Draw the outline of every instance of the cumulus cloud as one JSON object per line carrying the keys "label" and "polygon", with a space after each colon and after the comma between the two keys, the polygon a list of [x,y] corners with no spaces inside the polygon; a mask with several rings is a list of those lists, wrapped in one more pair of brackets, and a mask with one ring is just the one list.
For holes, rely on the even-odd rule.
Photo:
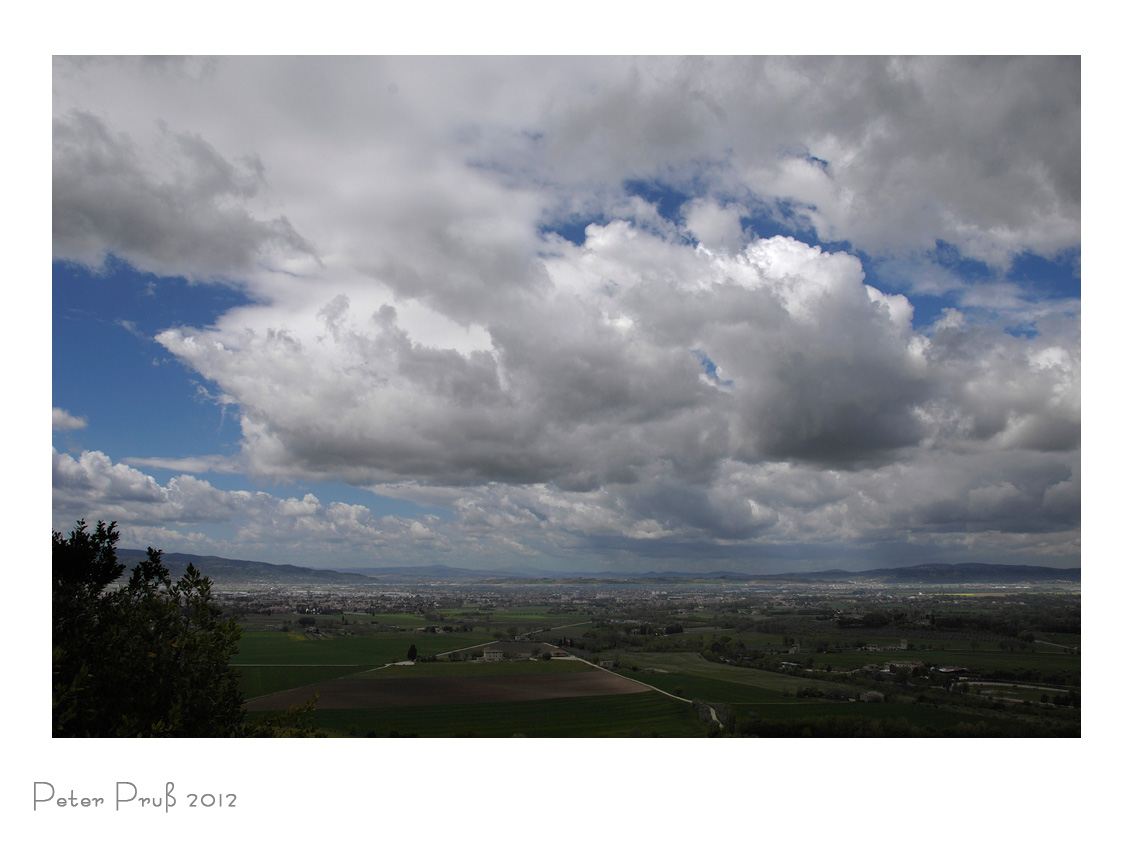
{"label": "cumulus cloud", "polygon": [[692,184],[709,178],[716,189],[736,195],[746,193],[785,200],[827,240],[848,240],[874,254],[932,249],[938,238],[957,245],[969,256],[1001,264],[1025,248],[1047,256],[1079,243],[1079,78],[1077,57],[1001,58],[910,57],[896,58],[750,58],[639,60],[610,70],[607,82],[564,97],[547,134],[549,156],[586,170],[576,178],[665,177]]}
{"label": "cumulus cloud", "polygon": [[[224,554],[230,557],[262,558],[267,550],[277,557],[307,563],[325,561],[332,552],[340,565],[366,566],[381,556],[409,564],[432,554],[438,558],[453,550],[434,514],[416,518],[376,516],[364,505],[335,502],[324,504],[310,492],[299,498],[281,498],[262,492],[220,489],[192,475],[177,475],[164,484],[123,462],[116,463],[100,451],[85,451],[76,456],[52,450],[53,526],[62,531],[83,517],[112,518],[122,527],[122,546],[193,547],[200,554]],[[211,534],[191,529],[195,526],[213,527]]]}
{"label": "cumulus cloud", "polygon": [[[362,485],[402,479],[422,479],[441,484],[550,481],[567,489],[588,489],[606,481],[632,481],[662,461],[695,476],[731,455],[756,460],[770,455],[844,464],[917,443],[925,431],[916,406],[936,391],[923,352],[929,341],[912,331],[904,298],[887,300],[863,285],[860,263],[848,255],[831,255],[784,237],[756,241],[742,254],[730,256],[668,241],[622,222],[591,228],[584,246],[561,246],[559,255],[546,260],[542,275],[550,284],[541,300],[522,301],[485,327],[489,347],[467,352],[416,343],[400,324],[388,292],[359,287],[308,308],[311,319],[284,326],[280,307],[242,309],[235,323],[222,319],[214,329],[170,328],[157,339],[240,404],[248,468],[266,475],[343,477]],[[706,380],[704,358],[712,359],[715,380]]]}
{"label": "cumulus cloud", "polygon": [[[1049,301],[1001,279],[978,286],[935,261],[946,243],[957,257],[1005,268],[1024,251],[1051,258],[1079,243],[1079,72],[1077,58],[482,59],[227,59],[144,67],[131,60],[55,64],[54,241],[56,257],[98,266],[111,253],[156,273],[238,281],[251,300],[203,328],[177,324],[156,339],[240,412],[239,457],[139,458],[113,465],[104,455],[56,456],[57,498],[63,507],[118,504],[141,523],[243,519],[237,540],[308,530],[317,541],[339,534],[359,547],[414,538],[488,557],[612,547],[648,554],[662,546],[859,545],[900,539],[993,541],[996,535],[1058,535],[1065,550],[1077,516],[1080,363],[1077,303]],[[238,470],[280,481],[341,481],[450,510],[456,520],[410,525],[357,508],[216,491],[193,475]],[[916,323],[910,295],[953,296],[936,324]],[[797,238],[757,233],[755,219],[798,225]],[[640,184],[669,187],[674,209],[630,190]],[[162,486],[127,463],[184,472]],[[848,250],[824,250],[805,241],[811,232]],[[861,256],[877,261],[880,276],[868,283]]]}
{"label": "cumulus cloud", "polygon": [[740,219],[746,212],[739,204],[728,204],[723,206],[711,199],[699,198],[686,204],[683,210],[685,225],[693,236],[700,242],[712,249],[734,252],[740,249],[746,242],[744,230]]}
{"label": "cumulus cloud", "polygon": [[[544,262],[551,292],[486,329],[489,346],[465,352],[416,343],[400,325],[396,308],[361,290],[331,298],[304,327],[255,326],[257,310],[241,311],[239,327],[167,331],[158,340],[241,404],[245,463],[260,474],[288,478],[321,477],[372,487],[399,482],[447,493],[452,485],[472,486],[449,504],[471,535],[540,549],[540,535],[620,536],[627,541],[693,537],[717,542],[855,539],[914,526],[970,531],[975,526],[1007,529],[1017,514],[1034,530],[1056,518],[1044,505],[1078,506],[1054,495],[1077,467],[1079,422],[1078,333],[1074,320],[1050,321],[1034,336],[1013,336],[952,314],[927,334],[914,331],[909,302],[866,286],[858,260],[780,237],[757,241],[733,256],[670,241],[622,222],[590,228],[583,246],[563,246]],[[989,484],[983,477],[1013,451],[1014,464]],[[786,497],[801,486],[800,476],[809,481],[800,500]],[[278,321],[280,312],[264,309],[260,322]],[[933,482],[924,493],[913,482]]]}
{"label": "cumulus cloud", "polygon": [[[94,193],[106,191],[104,235],[122,250],[147,235],[157,255],[212,267],[214,260],[245,262],[272,242],[298,251],[316,243],[320,252],[392,275],[401,268],[383,251],[405,239],[405,249],[476,261],[469,274],[491,269],[515,277],[515,248],[531,248],[528,217],[541,213],[595,213],[611,198],[607,188],[629,178],[663,180],[733,198],[729,203],[780,200],[813,224],[823,239],[847,240],[872,253],[932,249],[940,238],[971,256],[998,263],[1025,249],[1047,256],[1079,243],[1079,65],[1077,57],[664,58],[234,59],[213,60],[206,71],[175,63],[157,73],[130,60],[56,65],[56,196],[63,244],[82,256],[97,253],[88,216]],[[248,208],[266,183],[289,201],[287,218],[254,216]],[[175,223],[201,238],[214,257],[190,257],[186,239],[168,231]],[[164,157],[161,171],[140,169],[142,136]],[[421,287],[412,265],[402,270],[402,286]],[[332,204],[305,205],[316,188]],[[154,137],[154,119],[166,120],[169,129]],[[707,229],[707,207],[694,219]],[[170,218],[175,200],[184,218]]]}
{"label": "cumulus cloud", "polygon": [[87,427],[87,420],[83,417],[75,416],[62,409],[52,407],[52,431],[73,430],[82,429]]}

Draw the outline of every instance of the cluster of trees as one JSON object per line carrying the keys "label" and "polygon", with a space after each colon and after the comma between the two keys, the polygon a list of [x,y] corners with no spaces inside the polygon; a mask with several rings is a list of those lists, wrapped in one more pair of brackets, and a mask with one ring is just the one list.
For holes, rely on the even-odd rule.
{"label": "cluster of trees", "polygon": [[228,662],[238,647],[241,631],[233,617],[226,617],[212,599],[210,580],[190,564],[181,578],[174,582],[161,560],[161,550],[148,549],[147,558],[134,567],[126,583],[119,583],[125,569],[116,557],[117,525],[99,522],[92,533],[81,519],[67,537],[52,531],[52,704],[54,736],[165,736],[214,737],[308,734],[313,731],[313,703],[251,725],[246,723],[238,675]]}
{"label": "cluster of trees", "polygon": [[757,662],[765,656],[765,652],[747,648],[741,640],[732,635],[715,633],[685,633],[681,624],[673,623],[662,626],[649,626],[649,635],[642,635],[637,625],[628,632],[608,622],[598,621],[595,628],[587,630],[578,638],[558,638],[556,645],[593,653],[622,649],[630,649],[648,652],[694,652],[713,662],[721,663],[726,662],[743,666],[759,666]]}
{"label": "cluster of trees", "polygon": [[877,610],[867,612],[859,617],[845,616],[836,618],[835,623],[840,628],[884,628],[893,623],[905,621],[905,613],[901,611],[890,611]]}
{"label": "cluster of trees", "polygon": [[[1079,708],[1081,707],[1081,697],[1079,691],[1063,694],[1057,694],[1050,698],[1050,702],[1057,706],[1061,706]],[[1046,694],[1042,695],[1046,698]],[[1042,701],[1048,701],[1045,699]]]}
{"label": "cluster of trees", "polygon": [[983,610],[939,611],[929,613],[928,618],[929,625],[936,630],[989,633],[1028,642],[1035,639],[1035,632],[1050,632],[1068,634],[1080,634],[1081,619],[1076,604],[1060,598],[1049,598],[1043,594],[1024,597],[1009,597],[1001,601],[1005,604]]}
{"label": "cluster of trees", "polygon": [[764,653],[756,653],[755,655],[746,648],[742,641],[727,634],[722,635],[708,635],[702,636],[702,647],[700,651],[701,655],[708,660],[720,663],[726,661],[731,663],[751,660],[757,657],[762,657]]}

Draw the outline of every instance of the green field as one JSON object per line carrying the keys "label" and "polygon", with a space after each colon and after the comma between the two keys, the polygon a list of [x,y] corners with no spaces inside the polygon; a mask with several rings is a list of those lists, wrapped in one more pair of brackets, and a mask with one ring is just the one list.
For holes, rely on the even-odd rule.
{"label": "green field", "polygon": [[[1065,647],[1078,647],[1081,643],[1081,635],[1077,634],[1042,633],[1036,635],[1037,649],[1041,647],[1043,642],[1055,643]],[[1054,647],[1048,647],[1050,650]]]}
{"label": "green field", "polygon": [[580,620],[576,620],[570,624],[551,627],[550,633],[547,638],[554,640],[562,638],[570,638],[579,639],[586,633],[594,628],[593,622],[584,622]]}
{"label": "green field", "polygon": [[[647,668],[664,670],[668,673],[685,674],[704,677],[713,680],[743,685],[778,694],[786,690],[793,692],[806,680],[784,674],[711,662],[696,653],[681,652],[657,653],[620,653],[616,655],[622,666],[618,672],[639,680]],[[639,666],[639,673],[628,669],[632,665]]]}
{"label": "green field", "polygon": [[[752,621],[720,608],[699,618],[683,610],[650,617],[630,609],[617,620],[608,606],[599,620],[551,606],[491,606],[344,615],[315,615],[323,634],[246,629],[234,660],[248,699],[303,687],[322,692],[328,704],[376,707],[315,709],[316,727],[334,736],[578,736],[597,737],[643,735],[681,737],[717,734],[686,700],[708,701],[730,720],[726,731],[745,736],[888,736],[1079,735],[1078,689],[1080,673],[1079,634],[1035,634],[1036,641],[1007,637],[983,624],[966,632],[922,629],[903,632],[913,649],[870,652],[848,648],[859,642],[885,646],[900,643],[899,629],[839,629],[829,620],[801,613],[756,619],[764,627],[774,622],[777,634],[755,630]],[[540,675],[594,670],[580,661],[531,660],[544,641],[551,644],[567,636],[575,642],[565,649],[591,661],[615,661],[617,673],[663,692],[595,696],[580,686],[580,696],[569,697],[549,678],[541,698],[479,703],[465,683],[414,683],[411,690],[391,682],[377,689],[387,702],[343,697],[367,692],[342,678],[437,679]],[[457,662],[444,654],[498,642],[505,632],[514,635],[551,628],[555,631],[498,643],[515,661],[499,664]],[[922,669],[850,674],[864,666],[908,661],[931,667],[961,666],[969,676],[996,681],[968,683]],[[389,694],[430,693],[455,702],[438,706],[436,698],[410,708]],[[669,636],[636,633],[635,623],[652,623],[653,632],[677,620],[685,630]],[[465,626],[475,621],[472,631],[428,634],[415,629],[431,626]],[[749,650],[783,652],[787,641],[803,645],[799,654],[753,657]],[[411,644],[417,649],[418,664],[387,666],[405,660]],[[1067,612],[1057,607],[1047,621],[1059,626]],[[1045,683],[1043,689],[1012,688],[1012,682]],[[885,699],[866,702],[860,694],[876,689]],[[486,680],[480,693],[503,699]],[[840,651],[821,653],[810,647],[842,645]],[[780,666],[779,661],[811,667],[811,672]],[[680,651],[641,651],[668,645]],[[527,694],[540,691],[529,681]]]}
{"label": "green field", "polygon": [[805,736],[809,721],[815,721],[814,734],[820,734],[820,723],[836,724],[840,721],[873,721],[887,724],[892,734],[894,729],[908,729],[910,734],[938,733],[943,732],[969,736],[966,727],[986,727],[989,732],[1008,734],[1019,729],[1010,718],[1000,717],[991,712],[977,713],[909,703],[882,703],[848,702],[819,703],[798,700],[793,704],[757,706],[755,710],[761,720],[798,727]]}
{"label": "green field", "polygon": [[381,613],[373,615],[360,615],[360,622],[365,623],[369,622],[384,626],[408,629],[414,629],[431,625],[436,625],[436,621],[428,621],[423,615],[400,613]]}
{"label": "green field", "polygon": [[237,667],[240,674],[240,686],[245,699],[249,699],[354,674],[369,669],[369,665],[313,666],[257,666]]}
{"label": "green field", "polygon": [[491,635],[481,632],[457,633],[453,634],[401,633],[316,638],[293,632],[259,631],[245,631],[242,635],[237,655],[233,658],[233,664],[347,664],[375,666],[405,660],[410,646],[415,645],[420,656],[432,655],[491,641]]}
{"label": "green field", "polygon": [[734,633],[736,638],[742,642],[748,648],[755,649],[782,648],[784,645],[783,636],[776,634],[769,634],[756,631],[743,631]]}
{"label": "green field", "polygon": [[335,736],[357,735],[387,737],[392,734],[428,737],[511,737],[517,735],[532,737],[625,737],[629,736],[704,737],[709,730],[697,720],[696,711],[689,705],[652,692],[617,696],[579,697],[507,703],[481,703],[447,706],[428,706],[358,710],[316,710],[317,728]]}
{"label": "green field", "polygon": [[1010,683],[979,683],[975,682],[970,684],[970,692],[977,695],[1006,699],[1039,702],[1045,694],[1049,699],[1068,693],[1065,689],[1051,688],[1044,688],[1033,686],[1022,686]]}

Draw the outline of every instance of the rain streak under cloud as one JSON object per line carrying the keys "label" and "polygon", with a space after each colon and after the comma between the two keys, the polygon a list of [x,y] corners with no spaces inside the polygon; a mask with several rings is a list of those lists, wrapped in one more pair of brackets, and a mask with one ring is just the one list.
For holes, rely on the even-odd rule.
{"label": "rain streak under cloud", "polygon": [[[544,570],[726,569],[760,572],[966,560],[1078,567],[1080,557],[1079,76],[1078,58],[351,59],[347,58],[57,59],[53,76],[54,387],[53,524],[64,529],[81,517],[119,521],[124,544],[331,567],[428,564]],[[123,387],[114,404],[98,404],[83,380]]]}

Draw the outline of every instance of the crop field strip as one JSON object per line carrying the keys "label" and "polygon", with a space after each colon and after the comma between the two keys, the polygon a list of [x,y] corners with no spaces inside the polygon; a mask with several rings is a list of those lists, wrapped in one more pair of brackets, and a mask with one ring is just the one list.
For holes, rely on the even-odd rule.
{"label": "crop field strip", "polygon": [[[982,724],[994,729],[1013,729],[1013,721],[992,711],[972,710],[897,702],[870,703],[866,702],[831,702],[797,700],[791,703],[757,705],[752,708],[763,720],[796,723],[803,721],[873,720],[884,721],[902,720],[921,730],[947,730],[967,725]],[[738,714],[743,717],[745,706],[737,706]]]}
{"label": "crop field strip", "polygon": [[704,737],[708,729],[697,720],[696,710],[691,706],[650,691],[610,696],[583,696],[500,703],[474,703],[455,705],[433,705],[371,709],[317,709],[316,714],[318,726],[333,735],[368,734],[384,737],[394,734],[427,737],[510,737],[517,735],[532,737],[625,737],[629,736]]}
{"label": "crop field strip", "polygon": [[394,666],[371,669],[358,674],[358,678],[414,678],[498,676],[502,675],[519,676],[589,672],[595,669],[581,661],[564,659],[551,661],[527,660],[499,663],[438,661],[429,663],[418,663],[412,666]]}
{"label": "crop field strip", "polygon": [[496,675],[397,675],[403,668],[386,668],[396,674],[384,676],[366,675],[337,678],[251,700],[246,705],[249,710],[283,710],[319,693],[319,707],[329,709],[359,709],[397,706],[521,701],[634,693],[646,691],[646,685],[594,669],[576,670],[550,669],[554,662],[547,662],[550,668],[535,675],[514,672],[540,662],[519,662],[511,664],[481,664],[467,662],[462,664],[420,665],[424,667],[453,667],[460,666],[497,668]]}
{"label": "crop field strip", "polygon": [[[750,686],[777,693],[787,690],[793,691],[805,681],[790,675],[743,667],[718,664],[708,661],[699,655],[691,652],[649,653],[619,653],[622,666],[637,665],[642,675],[648,669],[664,670],[671,673],[683,673],[715,680]],[[621,669],[623,675],[637,677],[641,674]]]}
{"label": "crop field strip", "polygon": [[702,676],[675,673],[657,674],[619,670],[622,674],[667,693],[687,699],[698,699],[716,703],[747,704],[798,703],[794,697],[785,697],[783,692],[751,685]]}
{"label": "crop field strip", "polygon": [[284,664],[349,664],[377,666],[391,662],[405,660],[408,648],[414,644],[422,657],[464,648],[477,643],[491,642],[493,638],[483,632],[446,634],[404,633],[353,636],[342,638],[314,639],[290,632],[249,631],[242,636],[238,652],[232,662],[237,665],[275,663]]}
{"label": "crop field strip", "polygon": [[240,674],[240,686],[245,699],[252,699],[308,685],[313,685],[338,678],[352,675],[371,668],[367,665],[249,665],[237,667]]}

